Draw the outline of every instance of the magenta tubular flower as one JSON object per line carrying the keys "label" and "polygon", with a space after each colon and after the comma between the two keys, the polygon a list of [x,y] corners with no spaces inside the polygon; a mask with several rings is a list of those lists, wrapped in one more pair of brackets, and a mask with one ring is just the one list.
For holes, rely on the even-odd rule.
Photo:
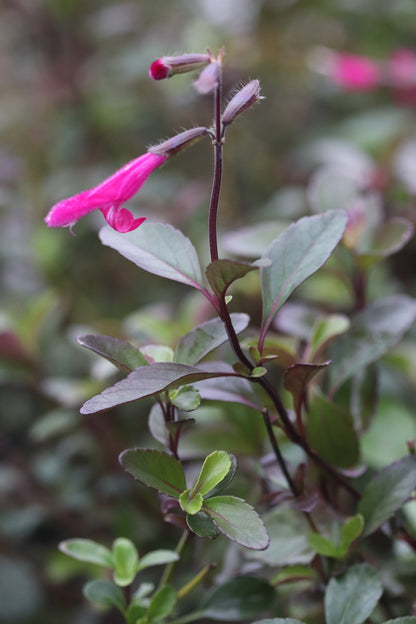
{"label": "magenta tubular flower", "polygon": [[367,57],[342,53],[336,53],[331,63],[332,67],[330,72],[334,81],[350,91],[367,91],[372,90],[379,85],[382,78],[378,63]]}
{"label": "magenta tubular flower", "polygon": [[123,233],[136,229],[146,218],[134,218],[130,211],[120,206],[128,200],[140,189],[152,171],[163,163],[168,156],[155,154],[149,152],[131,161],[111,176],[95,187],[63,200],[53,206],[44,220],[49,227],[71,227],[82,217],[96,209],[101,210],[108,224],[116,230]]}

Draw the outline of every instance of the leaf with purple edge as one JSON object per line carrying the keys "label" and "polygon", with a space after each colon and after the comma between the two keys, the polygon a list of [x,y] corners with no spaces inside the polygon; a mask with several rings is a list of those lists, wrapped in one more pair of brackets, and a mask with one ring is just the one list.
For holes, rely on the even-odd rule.
{"label": "leaf with purple edge", "polygon": [[172,456],[167,453],[151,449],[127,449],[120,454],[119,460],[124,469],[137,480],[148,486],[153,488],[166,495],[179,499],[180,495],[186,488],[185,474],[181,463]]}
{"label": "leaf with purple edge", "polygon": [[77,338],[77,342],[81,345],[106,359],[116,366],[122,371],[126,373],[130,373],[137,368],[148,364],[147,360],[138,348],[123,340],[111,336],[93,335],[85,335]]}
{"label": "leaf with purple edge", "polygon": [[242,499],[232,496],[216,496],[204,501],[202,510],[211,518],[220,531],[230,539],[242,545],[254,550],[263,550],[267,548],[269,544],[269,536],[260,517],[252,507]]}

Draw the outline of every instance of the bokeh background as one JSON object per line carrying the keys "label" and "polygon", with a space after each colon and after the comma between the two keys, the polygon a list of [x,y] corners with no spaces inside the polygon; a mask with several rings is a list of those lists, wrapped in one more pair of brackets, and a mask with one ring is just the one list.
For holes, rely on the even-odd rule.
{"label": "bokeh background", "polygon": [[[74,237],[66,230],[48,230],[43,219],[51,204],[95,184],[150,145],[184,128],[211,123],[211,98],[194,92],[190,74],[156,84],[148,78],[148,65],[159,56],[226,48],[224,86],[226,95],[247,79],[260,78],[264,99],[229,130],[225,152],[225,174],[220,223],[223,232],[274,218],[296,218],[307,212],[308,185],[315,170],[326,158],[346,167],[371,163],[388,214],[406,216],[415,222],[416,164],[415,102],[387,88],[358,92],[345,90],[331,80],[319,64],[321,47],[363,54],[384,61],[397,49],[416,47],[416,2],[409,0],[176,0],[169,2],[96,0],[1,0],[0,13],[0,621],[22,623],[92,624],[116,620],[91,610],[80,595],[85,569],[56,551],[58,541],[72,536],[93,537],[109,543],[119,534],[129,536],[141,548],[174,546],[177,530],[163,525],[155,497],[131,483],[118,466],[117,455],[126,446],[145,445],[149,438],[144,415],[149,407],[127,406],[110,414],[80,418],[79,404],[104,386],[111,373],[75,343],[77,335],[90,332],[132,337],[138,342],[172,342],[208,313],[184,287],[149,276],[98,242],[97,232],[104,220],[99,212],[77,223]],[[206,225],[213,157],[207,140],[178,156],[152,175],[131,206],[135,213],[171,223],[190,236],[203,258],[207,258]],[[387,268],[389,290],[416,294],[414,241]],[[262,434],[245,420],[245,431],[229,435],[239,451],[255,457],[262,453]],[[416,435],[414,418],[404,404],[402,422],[410,439]],[[259,311],[249,299],[253,316]],[[374,281],[376,289],[386,276]],[[193,445],[208,444],[195,438]]]}

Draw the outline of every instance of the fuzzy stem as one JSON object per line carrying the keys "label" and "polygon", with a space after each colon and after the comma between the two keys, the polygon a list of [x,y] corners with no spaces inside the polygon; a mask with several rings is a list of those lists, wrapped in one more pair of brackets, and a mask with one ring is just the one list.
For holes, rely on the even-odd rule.
{"label": "fuzzy stem", "polygon": [[222,86],[222,76],[220,69],[218,81],[218,84],[214,92],[214,120],[215,126],[214,155],[214,173],[209,210],[209,241],[211,262],[218,260],[217,223],[217,217],[222,178],[223,146],[223,140],[221,124],[221,108]]}

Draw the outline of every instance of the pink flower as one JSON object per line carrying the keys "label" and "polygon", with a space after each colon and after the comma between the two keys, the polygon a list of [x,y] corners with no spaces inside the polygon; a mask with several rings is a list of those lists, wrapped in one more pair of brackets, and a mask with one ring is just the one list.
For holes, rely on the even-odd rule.
{"label": "pink flower", "polygon": [[373,89],[380,84],[381,74],[378,64],[368,57],[353,55],[346,53],[336,53],[333,58],[331,64],[331,73],[333,80],[345,88],[352,91],[365,91]]}
{"label": "pink flower", "polygon": [[411,87],[416,85],[416,54],[413,50],[407,49],[397,49],[392,54],[388,62],[388,72],[393,86],[402,88]]}
{"label": "pink flower", "polygon": [[119,232],[126,232],[136,229],[146,218],[134,218],[131,212],[121,206],[133,196],[142,186],[151,172],[166,160],[167,154],[160,155],[149,152],[131,161],[111,176],[95,187],[63,200],[53,206],[44,220],[49,227],[58,227],[73,226],[77,220],[95,209],[101,210],[108,224]]}

